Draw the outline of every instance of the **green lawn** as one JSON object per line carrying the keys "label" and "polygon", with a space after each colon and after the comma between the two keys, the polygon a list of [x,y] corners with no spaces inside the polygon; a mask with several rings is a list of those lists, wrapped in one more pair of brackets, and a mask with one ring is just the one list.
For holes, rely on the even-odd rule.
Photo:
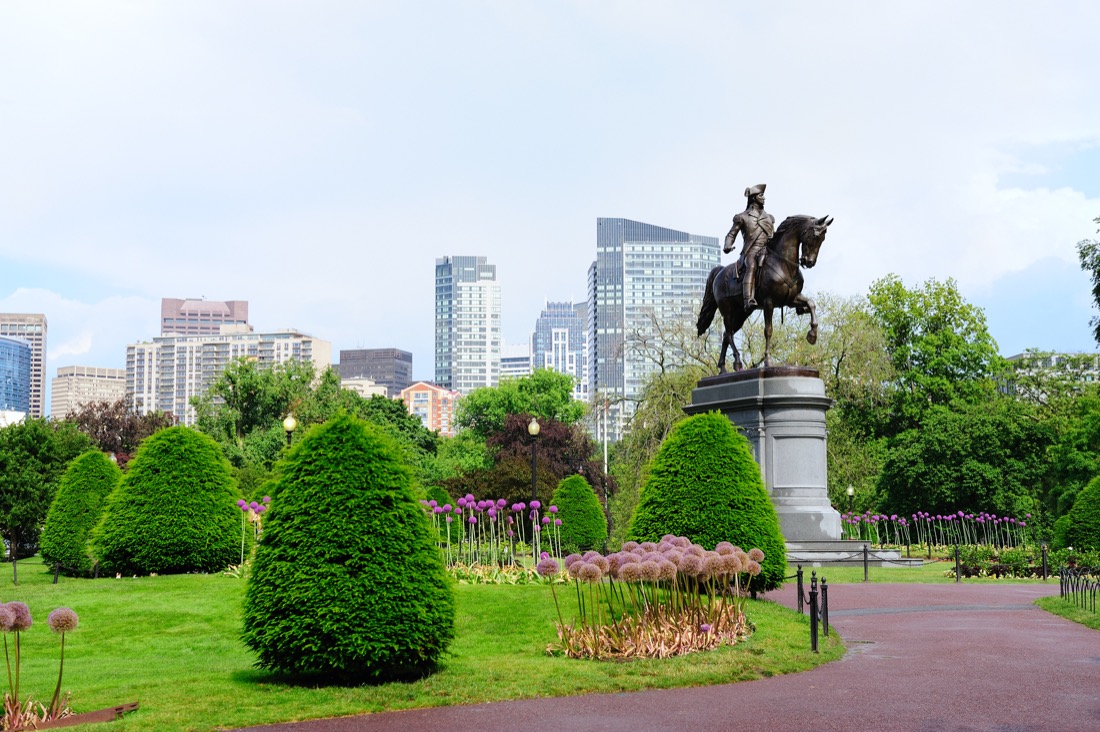
{"label": "green lawn", "polygon": [[[889,566],[868,566],[868,581],[878,583],[924,583],[929,584],[954,583],[954,560],[936,560],[917,567]],[[804,582],[809,586],[811,572],[816,572],[819,579],[824,578],[831,584],[863,582],[864,576],[862,566],[849,566],[829,565],[814,567],[803,564]],[[1014,578],[998,579],[990,577],[978,578],[964,578],[961,582],[970,584],[979,583],[1043,583],[1043,579],[1032,579]],[[795,563],[788,566],[788,575],[794,575],[796,568]],[[1055,574],[1045,582],[1058,584],[1057,574]]]}
{"label": "green lawn", "polygon": [[1037,599],[1034,603],[1046,611],[1093,629],[1100,630],[1100,613],[1093,612],[1076,606],[1059,596],[1051,596]]}
{"label": "green lawn", "polygon": [[757,631],[748,641],[735,647],[670,659],[621,663],[572,660],[545,655],[545,646],[555,640],[553,602],[546,586],[458,585],[457,638],[440,672],[422,681],[350,688],[296,686],[251,668],[253,658],[238,640],[243,581],[225,576],[190,575],[90,580],[62,578],[56,587],[39,563],[20,563],[20,584],[13,588],[9,564],[0,564],[0,600],[27,601],[35,618],[34,626],[24,634],[23,689],[37,699],[48,700],[56,680],[59,642],[44,624],[47,613],[59,605],[73,608],[80,616],[80,627],[67,637],[64,689],[71,690],[76,713],[138,700],[142,709],[109,727],[117,732],[144,730],[202,730],[417,707],[473,703],[520,698],[716,684],[800,671],[840,657],[845,649],[835,633],[822,642],[822,654],[810,654],[808,619],[768,601],[748,602],[747,612]]}

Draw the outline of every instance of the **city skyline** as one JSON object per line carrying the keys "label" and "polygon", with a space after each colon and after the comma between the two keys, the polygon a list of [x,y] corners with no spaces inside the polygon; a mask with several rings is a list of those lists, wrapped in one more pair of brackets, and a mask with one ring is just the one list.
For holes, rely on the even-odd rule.
{"label": "city skyline", "polygon": [[929,2],[911,8],[859,1],[837,8],[799,2],[758,8],[704,1],[685,8],[656,3],[530,6],[521,4],[366,6],[326,3],[315,8],[159,3],[137,6],[105,0],[93,8],[44,2],[0,7],[0,56],[11,73],[3,94],[0,134],[11,141],[0,176],[0,311],[48,315],[48,376],[67,365],[122,367],[126,344],[158,334],[159,300],[166,295],[247,300],[257,330],[292,328],[329,340],[336,349],[392,347],[414,354],[414,379],[433,379],[433,298],[428,279],[436,258],[453,253],[485,256],[499,268],[503,343],[525,341],[545,302],[583,301],[597,218],[622,217],[721,238],[752,184],[768,183],[768,209],[778,220],[800,213],[836,217],[817,267],[806,277],[809,294],[865,295],[871,282],[893,272],[912,288],[931,278],[955,278],[965,299],[985,310],[991,332],[1006,357],[1026,348],[1093,352],[1091,284],[1076,262],[1075,242],[1095,237],[1100,209],[1100,96],[1092,31],[1100,22],[1100,6]]}

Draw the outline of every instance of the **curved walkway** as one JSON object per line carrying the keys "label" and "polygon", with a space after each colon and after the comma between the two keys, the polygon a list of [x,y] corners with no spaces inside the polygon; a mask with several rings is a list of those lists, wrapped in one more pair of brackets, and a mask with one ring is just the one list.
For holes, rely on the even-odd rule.
{"label": "curved walkway", "polygon": [[[1100,633],[1043,612],[1031,604],[1035,598],[1059,592],[1056,579],[1045,585],[994,585],[841,584],[830,586],[830,623],[845,638],[849,651],[844,659],[808,672],[722,686],[532,700],[405,711],[250,728],[254,732],[391,732],[419,730],[450,732],[641,732],[664,730],[679,732],[771,731],[776,730],[911,732],[1092,732],[1100,730]],[[768,597],[793,608],[796,593],[790,586]]]}

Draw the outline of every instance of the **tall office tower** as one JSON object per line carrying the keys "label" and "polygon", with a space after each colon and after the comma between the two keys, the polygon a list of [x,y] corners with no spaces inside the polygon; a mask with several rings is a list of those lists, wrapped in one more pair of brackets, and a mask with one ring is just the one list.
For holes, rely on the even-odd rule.
{"label": "tall office tower", "polygon": [[588,303],[547,302],[536,323],[532,339],[532,364],[535,369],[544,368],[574,376],[574,398],[583,401],[588,401],[587,345],[588,333],[587,313]]}
{"label": "tall office tower", "polygon": [[189,426],[194,424],[196,416],[190,401],[192,397],[205,394],[232,360],[242,358],[252,360],[262,367],[293,360],[311,361],[319,374],[331,366],[331,343],[293,330],[255,333],[246,325],[225,325],[220,335],[167,335],[154,338],[152,343],[128,344],[126,362],[126,387],[138,415],[155,411],[170,412],[183,424]]}
{"label": "tall office tower", "polygon": [[501,348],[500,373],[500,378],[518,378],[531,375],[533,371],[530,344],[503,344]]}
{"label": "tall office tower", "polygon": [[64,419],[69,415],[80,410],[85,404],[105,402],[113,403],[126,397],[126,369],[121,369],[78,366],[58,367],[57,376],[51,381],[51,418],[59,420]]}
{"label": "tall office tower", "polygon": [[339,355],[340,360],[337,368],[342,379],[356,379],[365,377],[386,388],[388,397],[395,398],[404,389],[412,383],[411,377],[413,357],[412,353],[394,348],[340,350]]}
{"label": "tall office tower", "polygon": [[203,299],[185,299],[162,298],[161,313],[161,335],[219,335],[221,325],[248,325],[248,301],[210,301]]}
{"label": "tall office tower", "polygon": [[30,343],[21,339],[0,336],[0,428],[20,421],[28,414],[30,407],[32,364],[32,349]]}
{"label": "tall office tower", "polygon": [[29,416],[41,418],[45,413],[47,321],[45,314],[22,314],[0,313],[0,335],[18,339],[28,342],[31,348],[31,363]]}
{"label": "tall office tower", "polygon": [[439,386],[465,394],[479,387],[497,385],[499,380],[501,345],[500,285],[496,280],[496,267],[487,263],[486,257],[456,256],[437,258],[435,278],[436,325],[435,340],[435,381]]}
{"label": "tall office tower", "polygon": [[639,395],[647,376],[656,370],[656,365],[629,346],[629,339],[653,335],[652,322],[695,321],[709,271],[720,263],[721,251],[717,237],[700,236],[621,218],[597,218],[596,260],[590,265],[588,278],[589,388],[594,398],[620,403],[621,409],[612,404],[608,422],[608,439],[617,440],[632,414],[632,400]]}

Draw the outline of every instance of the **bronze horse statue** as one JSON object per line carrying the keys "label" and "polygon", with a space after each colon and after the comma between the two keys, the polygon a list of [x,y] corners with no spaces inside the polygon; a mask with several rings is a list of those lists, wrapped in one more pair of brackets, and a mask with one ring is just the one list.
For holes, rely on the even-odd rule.
{"label": "bronze horse statue", "polygon": [[755,282],[755,296],[758,306],[746,310],[742,278],[735,277],[735,264],[715,267],[709,275],[697,324],[699,336],[703,335],[711,325],[716,311],[721,310],[724,324],[721,352],[718,363],[719,373],[725,373],[726,348],[731,347],[736,371],[742,370],[741,357],[733,339],[751,313],[758,309],[764,310],[765,344],[763,366],[770,366],[770,342],[773,330],[772,321],[774,308],[793,307],[798,314],[811,314],[810,329],[806,337],[810,344],[816,343],[818,326],[814,301],[802,294],[804,279],[799,267],[812,268],[816,263],[820,247],[833,220],[830,216],[818,218],[800,215],[785,219],[766,246],[766,256]]}

